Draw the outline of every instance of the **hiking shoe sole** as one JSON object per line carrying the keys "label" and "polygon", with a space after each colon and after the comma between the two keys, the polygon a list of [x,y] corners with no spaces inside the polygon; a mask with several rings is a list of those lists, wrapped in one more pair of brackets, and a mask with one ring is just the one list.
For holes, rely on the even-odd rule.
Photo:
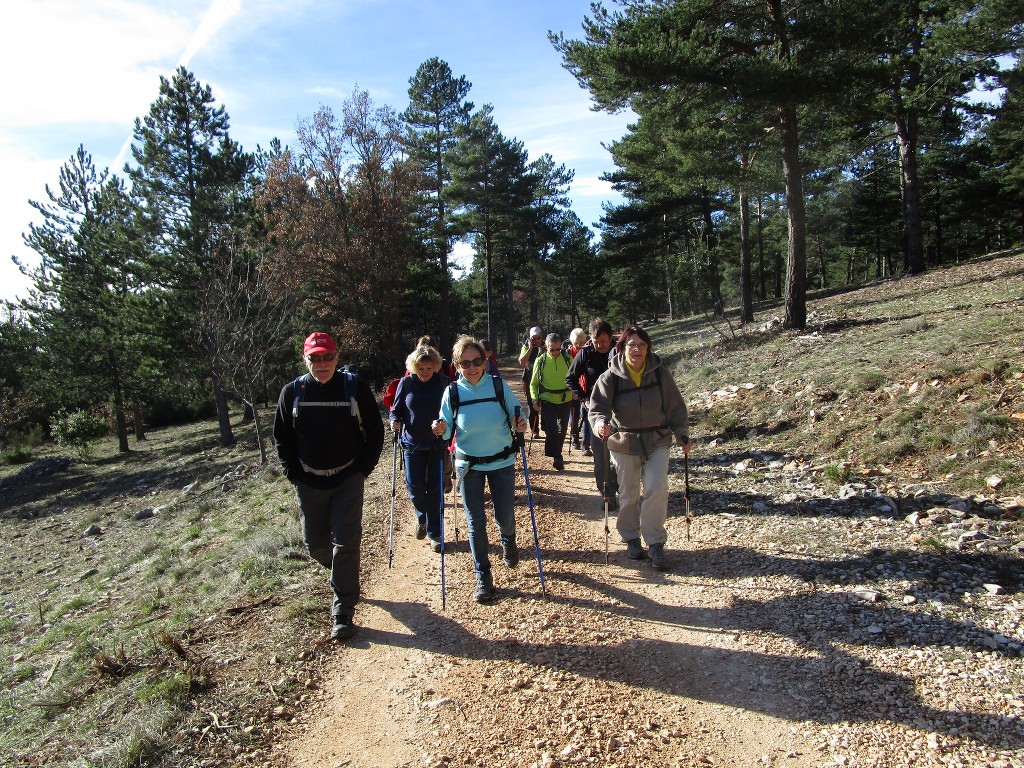
{"label": "hiking shoe sole", "polygon": [[356,633],[356,627],[349,616],[341,616],[336,618],[331,633],[332,640],[342,641],[352,638]]}

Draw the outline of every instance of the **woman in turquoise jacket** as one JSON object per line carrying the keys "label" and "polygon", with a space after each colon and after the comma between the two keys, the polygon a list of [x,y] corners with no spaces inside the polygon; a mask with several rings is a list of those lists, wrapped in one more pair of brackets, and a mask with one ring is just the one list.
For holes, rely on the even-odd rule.
{"label": "woman in turquoise jacket", "polygon": [[518,448],[514,434],[524,431],[528,425],[521,415],[516,423],[515,411],[521,404],[504,380],[484,373],[486,354],[481,344],[469,336],[461,336],[454,345],[452,359],[461,371],[461,377],[444,392],[438,419],[433,424],[433,432],[447,440],[454,435],[456,442],[455,465],[467,521],[469,542],[476,576],[476,588],[473,598],[478,602],[488,602],[495,597],[489,555],[484,496],[485,480],[489,487],[495,518],[499,528],[504,562],[510,568],[519,563],[514,512],[515,464]]}

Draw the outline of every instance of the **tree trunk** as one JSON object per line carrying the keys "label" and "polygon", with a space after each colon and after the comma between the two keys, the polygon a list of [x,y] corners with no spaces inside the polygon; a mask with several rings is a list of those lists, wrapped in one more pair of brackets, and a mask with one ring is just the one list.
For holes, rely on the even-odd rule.
{"label": "tree trunk", "polygon": [[[126,453],[130,451],[128,440],[126,414],[125,410],[123,389],[119,368],[115,364],[111,366],[113,397],[113,408],[119,448],[119,453]],[[108,358],[113,364],[112,353]]]}
{"label": "tree trunk", "polygon": [[753,294],[751,278],[750,217],[749,199],[745,190],[741,189],[739,193],[740,222],[740,284],[741,304],[740,325],[754,321],[753,304]]}
{"label": "tree trunk", "polygon": [[506,328],[505,339],[507,352],[513,356],[518,356],[519,345],[515,317],[515,310],[513,301],[514,289],[512,272],[507,263],[509,257],[506,253],[504,270],[505,296],[505,322]]}
{"label": "tree trunk", "polygon": [[[668,309],[668,320],[675,320],[671,268],[671,259],[670,244],[666,234],[663,255],[663,265],[665,274]],[[663,215],[663,223],[667,230],[667,215]]]}
{"label": "tree trunk", "polygon": [[757,222],[756,231],[758,251],[758,281],[759,289],[758,298],[762,301],[767,298],[765,258],[765,253],[763,231],[763,219],[762,201],[759,195],[757,202]]}
{"label": "tree trunk", "polygon": [[213,375],[213,382],[220,432],[220,443],[222,447],[230,447],[236,444],[231,427],[227,396],[219,375],[215,373]]}
{"label": "tree trunk", "polygon": [[787,105],[780,108],[782,127],[783,161],[786,189],[787,214],[789,235],[784,327],[801,331],[806,325],[806,228],[804,199],[802,189],[802,172],[799,159],[798,125],[795,106]]}
{"label": "tree trunk", "polygon": [[899,158],[903,195],[903,207],[905,234],[905,271],[910,274],[916,274],[924,271],[923,238],[922,236],[916,147],[917,143],[917,115],[915,110],[909,109],[906,114],[896,118],[895,125],[899,150]]}
{"label": "tree trunk", "polygon": [[267,452],[263,435],[262,425],[258,409],[256,407],[254,402],[243,401],[247,409],[251,410],[252,414],[252,418],[255,430],[257,444],[259,449],[261,465],[266,465],[268,458]]}
{"label": "tree trunk", "polygon": [[142,401],[137,400],[133,402],[133,423],[136,441],[141,442],[146,440],[143,419],[144,417]]}
{"label": "tree trunk", "polygon": [[486,338],[490,340],[493,344],[495,339],[493,332],[493,302],[492,298],[493,294],[492,279],[492,245],[489,231],[489,227],[485,227],[484,241],[485,261],[485,282],[486,304]]}

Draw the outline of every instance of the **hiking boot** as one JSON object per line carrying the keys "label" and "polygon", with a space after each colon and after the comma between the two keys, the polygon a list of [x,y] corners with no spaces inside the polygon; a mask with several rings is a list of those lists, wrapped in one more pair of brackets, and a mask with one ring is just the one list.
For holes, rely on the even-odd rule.
{"label": "hiking boot", "polygon": [[556,456],[553,460],[553,465],[555,470],[560,471],[564,471],[564,462],[562,456]]}
{"label": "hiking boot", "polygon": [[579,450],[581,447],[580,440],[578,439],[573,439],[571,442],[571,447],[574,449]]}
{"label": "hiking boot", "polygon": [[332,640],[343,641],[353,637],[356,631],[356,627],[350,614],[341,614],[334,617],[333,627],[331,633]]}
{"label": "hiking boot", "polygon": [[488,577],[477,577],[477,584],[473,596],[473,600],[479,603],[487,603],[493,600],[495,596],[492,582],[488,573]]}
{"label": "hiking boot", "polygon": [[659,571],[667,570],[668,566],[663,542],[658,544],[651,544],[649,548],[649,553],[652,567]]}
{"label": "hiking boot", "polygon": [[427,536],[426,524],[418,524],[416,529],[415,536],[417,540],[422,540]]}
{"label": "hiking boot", "polygon": [[633,560],[642,560],[646,559],[647,555],[642,545],[640,537],[629,540],[627,543],[627,556]]}
{"label": "hiking boot", "polygon": [[430,537],[429,540],[429,545],[433,552],[438,553],[442,553],[442,544],[440,540]]}
{"label": "hiking boot", "polygon": [[587,457],[592,457],[593,453],[591,448],[589,445],[585,445],[583,449],[583,455]]}
{"label": "hiking boot", "polygon": [[519,552],[516,542],[512,541],[506,542],[502,540],[502,555],[503,561],[507,567],[512,568],[518,565],[520,561]]}

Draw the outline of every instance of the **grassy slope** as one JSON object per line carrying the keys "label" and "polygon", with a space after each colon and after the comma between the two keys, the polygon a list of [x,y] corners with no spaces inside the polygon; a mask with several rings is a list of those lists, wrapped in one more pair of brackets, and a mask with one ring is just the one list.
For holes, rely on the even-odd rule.
{"label": "grassy slope", "polygon": [[[0,653],[5,661],[0,674],[0,765],[193,765],[205,757],[236,765],[265,762],[266,749],[316,676],[328,597],[322,574],[305,563],[288,485],[275,471],[254,471],[254,444],[221,451],[212,423],[159,431],[125,457],[106,441],[94,460],[35,483],[0,489]],[[999,493],[1021,493],[1022,342],[1024,325],[1024,255],[1018,254],[811,299],[806,332],[748,331],[725,339],[700,318],[652,326],[657,347],[675,371],[698,422],[693,435],[703,444],[717,438],[714,454],[774,451],[802,456],[838,483],[851,474],[880,474],[893,484],[941,480],[949,489],[983,494],[989,475],[1004,477]],[[389,495],[387,456],[368,487],[367,530],[379,530]],[[363,563],[380,562],[382,542],[368,537]],[[139,509],[164,506],[157,516],[135,521]],[[99,536],[81,536],[92,522],[104,529]],[[1,467],[0,478],[12,476],[19,467]],[[760,324],[777,309],[759,309]]]}
{"label": "grassy slope", "polygon": [[[774,310],[759,313],[757,324],[731,338],[725,323],[718,322],[720,333],[709,331],[706,321],[690,319],[653,327],[656,346],[668,359],[700,425],[696,434],[719,437],[725,448],[773,450],[806,456],[816,464],[831,463],[834,477],[857,474],[889,474],[894,482],[943,481],[950,491],[989,493],[985,480],[995,474],[1003,479],[999,493],[1020,493],[1023,475],[1021,430],[1024,417],[1024,354],[1024,254],[1019,253],[847,291],[810,297],[808,327],[801,333],[762,329]],[[735,393],[723,389],[740,386]]]}

